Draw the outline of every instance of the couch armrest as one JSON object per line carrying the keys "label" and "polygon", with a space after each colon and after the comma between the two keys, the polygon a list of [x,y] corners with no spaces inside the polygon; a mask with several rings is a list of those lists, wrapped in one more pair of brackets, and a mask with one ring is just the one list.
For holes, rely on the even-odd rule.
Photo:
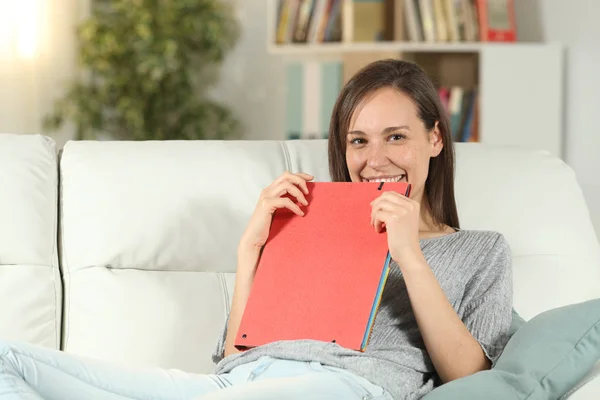
{"label": "couch armrest", "polygon": [[577,400],[592,400],[600,398],[600,360],[585,377],[570,391],[560,399]]}

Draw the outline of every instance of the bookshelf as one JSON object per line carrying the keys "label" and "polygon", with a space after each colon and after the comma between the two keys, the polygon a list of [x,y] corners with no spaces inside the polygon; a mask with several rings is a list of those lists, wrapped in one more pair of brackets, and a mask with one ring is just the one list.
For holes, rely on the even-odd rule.
{"label": "bookshelf", "polygon": [[[512,0],[268,0],[267,50],[270,54],[281,57],[292,72],[286,72],[286,83],[288,122],[286,128],[288,138],[322,137],[326,132],[326,119],[333,105],[335,94],[351,75],[364,65],[377,59],[391,57],[414,61],[423,67],[439,88],[450,118],[456,120],[453,132],[456,141],[473,141],[497,145],[520,146],[544,150],[563,158],[564,104],[564,69],[563,46],[555,43],[516,42],[516,28]],[[315,22],[327,6],[332,6],[329,18],[323,18],[321,33]],[[288,24],[280,24],[282,5],[288,6]],[[486,13],[497,19],[489,23],[482,19]],[[450,6],[456,7],[454,19],[450,16]],[[322,94],[322,87],[327,87],[328,93]],[[337,75],[331,73],[333,66],[337,69]],[[504,7],[504,13],[497,7]]]}
{"label": "bookshelf", "polygon": [[270,43],[268,45],[270,54],[279,55],[307,55],[330,54],[353,53],[378,52],[388,52],[441,53],[478,53],[487,48],[500,48],[510,46],[536,46],[539,44],[526,43],[520,44],[511,44],[482,42],[464,43],[424,43],[402,42],[385,42],[366,43],[321,43],[311,44],[293,43],[281,45]]}

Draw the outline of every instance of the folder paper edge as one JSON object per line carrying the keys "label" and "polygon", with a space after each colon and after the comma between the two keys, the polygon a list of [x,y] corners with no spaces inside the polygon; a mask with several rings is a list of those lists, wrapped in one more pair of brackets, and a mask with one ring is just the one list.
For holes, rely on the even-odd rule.
{"label": "folder paper edge", "polygon": [[365,352],[373,329],[375,318],[381,302],[383,291],[389,275],[391,258],[389,251],[388,251],[382,272],[382,274],[373,304],[369,319],[363,340],[361,344],[360,351]]}
{"label": "folder paper edge", "polygon": [[[365,351],[371,336],[373,328],[376,315],[379,309],[383,294],[383,291],[388,278],[390,269],[391,257],[389,250],[388,251],[386,259],[377,291],[375,297],[367,326],[363,340],[360,347],[360,351],[363,352]],[[404,194],[407,198],[410,196],[412,185],[408,184],[406,190]],[[383,181],[379,186],[378,190],[382,189],[384,185]]]}

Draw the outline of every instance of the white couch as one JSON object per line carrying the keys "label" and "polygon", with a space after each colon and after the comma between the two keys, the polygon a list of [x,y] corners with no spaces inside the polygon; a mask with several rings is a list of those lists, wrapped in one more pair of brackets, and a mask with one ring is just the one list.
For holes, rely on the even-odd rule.
{"label": "white couch", "polygon": [[[319,180],[329,180],[325,141],[68,142],[59,157],[54,141],[40,135],[0,135],[0,339],[22,340],[74,353],[120,362],[155,365],[198,372],[212,371],[211,355],[229,309],[236,267],[236,246],[261,189],[286,169],[311,173]],[[456,189],[462,228],[499,230],[507,237],[514,254],[515,309],[526,319],[551,308],[600,297],[600,246],[594,233],[583,196],[571,168],[545,153],[458,143]],[[600,373],[600,363],[570,399],[589,400],[600,398],[600,378],[590,379]]]}

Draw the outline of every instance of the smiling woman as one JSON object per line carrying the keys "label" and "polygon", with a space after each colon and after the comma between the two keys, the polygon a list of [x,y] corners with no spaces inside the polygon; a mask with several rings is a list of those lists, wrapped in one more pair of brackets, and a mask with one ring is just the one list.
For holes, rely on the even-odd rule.
{"label": "smiling woman", "polygon": [[460,228],[454,194],[454,149],[447,115],[433,84],[424,71],[414,63],[390,59],[375,62],[365,67],[354,76],[343,89],[334,107],[330,128],[329,163],[332,180],[337,181],[392,180],[404,180],[410,182],[413,188],[411,198],[421,204],[424,215],[422,230],[447,232]]}

